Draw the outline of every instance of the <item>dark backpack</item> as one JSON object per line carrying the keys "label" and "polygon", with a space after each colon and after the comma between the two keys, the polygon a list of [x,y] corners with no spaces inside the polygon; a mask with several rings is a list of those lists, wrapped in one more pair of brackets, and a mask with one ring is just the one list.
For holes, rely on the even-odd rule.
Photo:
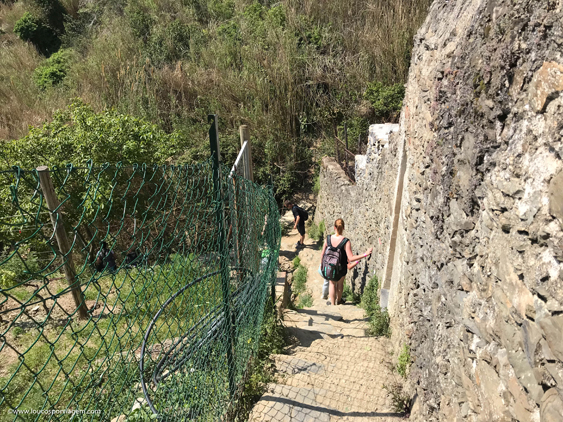
{"label": "dark backpack", "polygon": [[344,238],[337,247],[333,247],[331,243],[331,237],[330,234],[327,238],[327,247],[325,253],[322,258],[321,266],[321,270],[323,277],[329,280],[336,281],[342,277],[343,270],[342,265],[342,258],[344,253],[345,255],[344,247],[348,239]]}
{"label": "dark backpack", "polygon": [[303,222],[308,220],[309,216],[307,212],[302,208],[296,205],[295,204],[295,209],[296,207],[299,215],[300,215]]}

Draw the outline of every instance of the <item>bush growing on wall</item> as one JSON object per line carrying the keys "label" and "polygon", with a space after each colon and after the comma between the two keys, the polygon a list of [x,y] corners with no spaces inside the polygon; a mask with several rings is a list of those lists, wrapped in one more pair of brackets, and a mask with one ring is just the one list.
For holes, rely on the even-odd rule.
{"label": "bush growing on wall", "polygon": [[399,83],[391,85],[385,85],[380,82],[371,82],[368,86],[364,95],[365,99],[369,101],[373,108],[375,116],[380,122],[391,122],[396,120],[401,109],[405,93],[404,85]]}

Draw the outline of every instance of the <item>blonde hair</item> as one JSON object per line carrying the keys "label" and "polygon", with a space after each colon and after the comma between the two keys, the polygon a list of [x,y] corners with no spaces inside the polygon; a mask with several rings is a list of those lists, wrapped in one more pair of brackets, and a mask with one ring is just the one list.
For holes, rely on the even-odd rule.
{"label": "blonde hair", "polygon": [[334,224],[335,229],[338,235],[342,235],[342,233],[345,227],[343,219],[340,218],[336,220]]}

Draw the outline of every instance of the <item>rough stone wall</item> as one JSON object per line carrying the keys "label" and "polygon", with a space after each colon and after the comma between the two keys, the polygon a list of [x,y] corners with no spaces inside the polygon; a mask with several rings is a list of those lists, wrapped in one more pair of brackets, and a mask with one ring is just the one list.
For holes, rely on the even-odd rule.
{"label": "rough stone wall", "polygon": [[[418,396],[413,417],[421,421],[563,421],[563,0],[435,0],[427,20],[417,34],[399,135],[391,139],[388,154],[366,165],[364,180],[354,187],[333,184],[329,165],[324,167],[317,216],[341,215],[351,229],[350,237],[360,239],[357,249],[389,240],[399,156],[404,145],[407,164],[391,284],[390,308],[396,341],[409,343],[414,360],[408,379]],[[383,243],[364,271],[382,275],[388,254]],[[337,211],[325,197],[329,191],[331,197],[348,199],[350,206]]]}

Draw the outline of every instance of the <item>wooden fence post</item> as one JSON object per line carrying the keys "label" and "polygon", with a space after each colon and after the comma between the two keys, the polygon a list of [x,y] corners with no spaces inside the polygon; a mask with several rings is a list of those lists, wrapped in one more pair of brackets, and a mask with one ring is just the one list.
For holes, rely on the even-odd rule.
{"label": "wooden fence post", "polygon": [[244,173],[245,171],[244,177],[252,181],[253,181],[253,173],[252,152],[251,143],[250,139],[249,130],[247,125],[241,125],[239,128],[241,145],[241,149],[245,141],[247,142],[247,152],[244,157]]}
{"label": "wooden fence post", "polygon": [[59,210],[60,204],[55,191],[47,166],[41,166],[36,169],[38,173],[41,187],[48,207],[50,211],[50,218],[55,231],[56,240],[64,261],[63,268],[68,284],[71,288],[71,291],[80,319],[88,319],[88,312],[76,273],[72,257],[72,251],[64,227],[62,216]]}

